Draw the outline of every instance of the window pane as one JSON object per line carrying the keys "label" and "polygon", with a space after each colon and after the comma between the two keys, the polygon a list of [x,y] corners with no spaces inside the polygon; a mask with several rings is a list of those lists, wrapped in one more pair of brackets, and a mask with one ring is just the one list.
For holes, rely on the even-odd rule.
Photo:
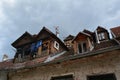
{"label": "window pane", "polygon": [[78,44],[78,49],[79,53],[82,53],[82,49],[81,44]]}
{"label": "window pane", "polygon": [[50,80],[74,80],[72,75],[68,75],[66,76],[62,76],[54,77]]}
{"label": "window pane", "polygon": [[103,39],[105,39],[105,37],[104,33],[101,33],[102,40]]}
{"label": "window pane", "polygon": [[105,39],[105,34],[104,33],[100,33],[99,35],[98,33],[99,40],[101,40]]}
{"label": "window pane", "polygon": [[99,40],[101,40],[101,34],[98,34]]}
{"label": "window pane", "polygon": [[105,75],[100,75],[92,76],[88,76],[88,80],[116,80],[116,78],[114,74],[103,74]]}
{"label": "window pane", "polygon": [[87,50],[87,48],[86,43],[83,43],[83,52],[86,52]]}

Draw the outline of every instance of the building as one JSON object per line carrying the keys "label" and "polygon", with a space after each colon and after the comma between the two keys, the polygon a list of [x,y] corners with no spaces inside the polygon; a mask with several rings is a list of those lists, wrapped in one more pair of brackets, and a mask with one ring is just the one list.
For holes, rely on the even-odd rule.
{"label": "building", "polygon": [[92,32],[88,30],[82,30],[84,31],[78,33],[75,37],[71,35],[65,38],[64,43],[53,33],[51,31],[44,27],[43,28],[37,35],[31,35],[30,33],[26,32],[19,38],[14,42],[12,44],[17,50],[17,51],[13,60],[9,61],[5,61],[0,63],[0,72],[1,70],[0,79],[3,80],[53,80],[119,80],[120,78],[120,38],[118,35],[120,31],[115,31],[119,29],[120,29],[120,27],[110,28],[112,35],[114,35],[112,39],[110,39],[108,31],[105,28],[98,26],[96,30]]}

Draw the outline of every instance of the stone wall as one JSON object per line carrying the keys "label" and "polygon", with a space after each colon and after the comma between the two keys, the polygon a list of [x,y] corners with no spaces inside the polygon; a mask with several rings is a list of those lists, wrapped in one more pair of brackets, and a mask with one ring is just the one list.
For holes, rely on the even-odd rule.
{"label": "stone wall", "polygon": [[3,71],[0,71],[0,80],[7,80],[7,72]]}
{"label": "stone wall", "polygon": [[87,80],[87,76],[93,75],[97,75],[104,74],[114,73],[117,79],[118,80],[120,80],[120,53],[119,55],[120,51],[120,50],[115,50],[117,51],[113,51],[97,55],[79,59],[66,61],[61,63],[54,64],[50,64],[48,65],[35,68],[29,69],[20,70],[15,72],[11,72],[9,75],[9,79],[12,80],[50,80],[51,78],[51,77],[67,75],[72,74],[74,76],[74,80]]}

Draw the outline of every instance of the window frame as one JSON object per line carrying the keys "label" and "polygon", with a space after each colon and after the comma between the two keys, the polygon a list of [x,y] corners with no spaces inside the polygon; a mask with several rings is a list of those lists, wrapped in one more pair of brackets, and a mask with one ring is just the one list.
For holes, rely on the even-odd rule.
{"label": "window frame", "polygon": [[[87,46],[87,42],[79,42],[77,46],[79,47],[77,47],[78,49],[78,53],[83,53],[87,52]],[[81,51],[80,52],[79,45],[81,47]],[[84,43],[86,46],[86,47],[84,47]],[[84,48],[85,48],[85,49],[84,50]]]}
{"label": "window frame", "polygon": [[[54,41],[54,48],[58,50],[59,50],[59,43],[56,41]],[[57,46],[56,47],[56,45],[57,45]]]}
{"label": "window frame", "polygon": [[98,37],[100,41],[103,40],[105,40],[105,34],[106,33],[102,32],[98,34]]}

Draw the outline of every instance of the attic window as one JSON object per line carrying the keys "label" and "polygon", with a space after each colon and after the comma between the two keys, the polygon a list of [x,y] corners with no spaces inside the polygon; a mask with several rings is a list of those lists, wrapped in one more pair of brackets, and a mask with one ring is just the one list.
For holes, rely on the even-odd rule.
{"label": "attic window", "polygon": [[82,53],[87,51],[87,47],[86,42],[82,42],[78,44],[78,53]]}
{"label": "attic window", "polygon": [[59,50],[59,44],[56,40],[54,43],[54,48],[57,48],[55,49]]}
{"label": "attic window", "polygon": [[100,33],[98,34],[99,40],[104,40],[105,38],[105,34],[104,33]]}
{"label": "attic window", "polygon": [[73,75],[64,75],[66,76],[61,76],[53,77],[49,80],[74,80]]}

